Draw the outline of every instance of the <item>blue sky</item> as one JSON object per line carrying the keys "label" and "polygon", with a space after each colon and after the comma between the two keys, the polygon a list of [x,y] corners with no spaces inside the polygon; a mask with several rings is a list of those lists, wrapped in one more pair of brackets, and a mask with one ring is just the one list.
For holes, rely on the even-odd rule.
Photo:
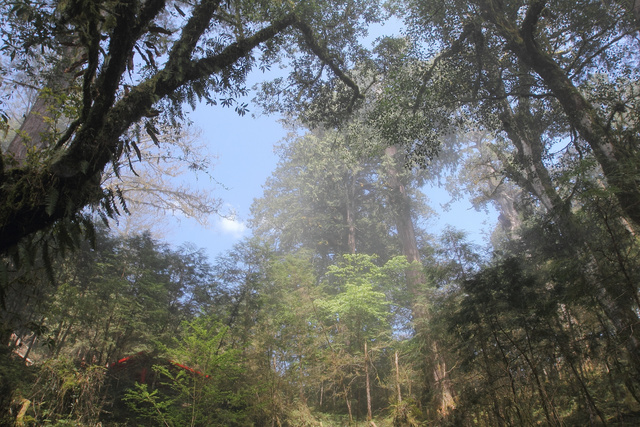
{"label": "blue sky", "polygon": [[[209,152],[218,158],[213,162],[211,174],[221,185],[216,186],[214,195],[223,200],[223,211],[236,213],[235,218],[213,216],[210,221],[210,226],[206,229],[194,220],[186,218],[177,218],[166,237],[172,245],[189,242],[206,249],[211,257],[231,248],[233,244],[250,234],[246,224],[253,199],[261,196],[263,183],[275,168],[278,159],[272,149],[285,135],[285,131],[278,122],[276,117],[253,117],[249,114],[241,117],[232,109],[215,106],[200,105],[190,117],[197,128],[202,131],[201,139],[208,146]],[[198,178],[207,182],[207,176]]]}

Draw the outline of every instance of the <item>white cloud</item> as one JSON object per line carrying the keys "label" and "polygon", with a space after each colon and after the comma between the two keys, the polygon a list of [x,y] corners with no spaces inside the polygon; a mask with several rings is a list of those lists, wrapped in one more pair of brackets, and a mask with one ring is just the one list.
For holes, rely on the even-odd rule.
{"label": "white cloud", "polygon": [[239,239],[243,236],[246,229],[246,225],[242,222],[237,220],[234,218],[220,218],[217,225],[218,230],[223,234],[227,234]]}

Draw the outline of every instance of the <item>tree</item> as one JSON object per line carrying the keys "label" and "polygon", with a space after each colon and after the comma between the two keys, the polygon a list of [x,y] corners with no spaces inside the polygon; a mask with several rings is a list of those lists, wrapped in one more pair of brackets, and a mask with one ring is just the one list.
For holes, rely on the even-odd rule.
{"label": "tree", "polygon": [[[637,323],[637,288],[623,272],[636,271],[627,261],[634,256],[617,259],[621,262],[609,263],[620,246],[633,255],[636,251],[638,188],[634,178],[637,174],[637,114],[637,68],[630,64],[637,55],[633,40],[637,35],[633,10],[623,3],[583,2],[579,13],[574,2],[450,2],[443,6],[407,1],[407,22],[412,45],[404,54],[407,59],[391,70],[384,85],[383,101],[374,113],[381,130],[397,128],[399,124],[428,117],[438,133],[471,131],[485,136],[479,151],[492,162],[483,165],[486,176],[496,180],[488,196],[503,202],[510,212],[520,215],[513,224],[525,218],[536,222],[542,217],[555,230],[556,254],[561,250],[583,259],[582,276],[592,283],[589,292],[595,295],[624,345],[631,363],[637,367],[637,334],[631,326]],[[593,235],[585,233],[586,217],[576,211],[593,212],[594,189],[599,186],[609,197],[610,206],[595,203],[608,214],[596,216],[599,226],[617,230],[608,236],[595,231]],[[516,206],[509,198],[513,192],[506,186],[515,184],[520,190]],[[552,156],[552,147],[565,146],[562,155]],[[429,126],[424,132],[430,136],[435,131]],[[628,237],[621,233],[621,226],[627,229]],[[616,217],[619,224],[613,225],[611,217]],[[404,111],[408,119],[396,111]],[[604,181],[596,177],[603,173]]]}
{"label": "tree", "polygon": [[[552,47],[557,40],[542,40],[549,36],[554,37],[558,30],[564,31],[558,18],[542,18],[546,10],[553,14],[555,10],[547,7],[544,2],[534,2],[529,5],[521,22],[508,18],[504,12],[498,10],[494,2],[478,2],[479,9],[484,19],[495,27],[508,49],[524,64],[535,72],[561,105],[568,122],[588,145],[601,167],[623,211],[636,227],[640,227],[640,192],[633,176],[637,175],[634,149],[633,136],[635,125],[626,120],[618,126],[610,126],[617,115],[626,116],[626,103],[633,103],[633,98],[611,99],[607,100],[604,108],[600,109],[594,101],[583,95],[573,80],[567,77],[567,71],[574,71],[579,77],[584,71],[553,57]],[[578,59],[580,68],[589,68],[593,65],[615,58],[624,52],[634,54],[626,44],[628,37],[635,32],[629,10],[625,10],[619,3],[606,8],[593,5],[587,10],[598,17],[597,25],[587,24],[574,14],[563,15],[572,32],[580,34],[586,43],[580,43],[580,47],[587,51]],[[632,71],[622,64],[621,68],[610,70],[610,77],[619,79],[618,83],[627,84]],[[562,14],[564,10],[559,6],[558,13]],[[595,46],[587,50],[588,45]]]}
{"label": "tree", "polygon": [[170,365],[156,365],[157,378],[152,385],[137,383],[133,389],[128,390],[124,398],[138,422],[150,425],[183,426],[209,425],[214,426],[233,426],[246,425],[248,421],[247,407],[251,389],[243,380],[243,367],[240,350],[232,348],[225,344],[229,329],[210,317],[202,316],[183,324],[183,332],[168,346],[166,351],[171,359]]}
{"label": "tree", "polygon": [[[93,2],[62,4],[55,2],[4,4],[3,40],[5,53],[15,60],[21,60],[27,70],[33,70],[29,61],[37,51],[44,51],[53,64],[53,76],[61,69],[67,71],[61,79],[68,81],[65,99],[73,99],[75,108],[64,118],[67,125],[57,133],[37,132],[26,139],[33,155],[13,160],[4,152],[0,169],[2,208],[0,212],[0,251],[5,252],[24,237],[64,219],[72,218],[87,206],[102,207],[107,214],[117,213],[118,195],[107,192],[99,185],[106,165],[119,162],[128,154],[137,154],[135,139],[127,131],[137,122],[155,140],[159,138],[157,123],[163,118],[175,124],[181,117],[184,101],[194,105],[200,99],[235,107],[242,114],[247,108],[235,99],[246,92],[244,82],[248,71],[259,65],[267,68],[295,45],[301,52],[299,68],[313,68],[325,63],[352,91],[354,100],[360,97],[356,84],[342,71],[342,66],[334,55],[343,54],[362,30],[362,20],[374,19],[375,4],[364,2],[306,4],[202,1],[192,6],[186,3],[157,0],[149,2]],[[256,58],[252,53],[259,46],[262,53]],[[21,30],[23,22],[30,22],[31,28]]]}
{"label": "tree", "polygon": [[[366,396],[366,407],[367,420],[371,420],[373,411],[372,386],[370,370],[378,361],[375,353],[382,354],[392,346],[392,326],[399,329],[407,328],[402,321],[402,307],[396,297],[406,289],[406,274],[409,270],[410,266],[405,257],[399,256],[391,259],[381,266],[376,265],[374,255],[344,254],[339,262],[328,268],[325,284],[327,297],[317,303],[324,317],[327,344],[332,367],[332,381],[338,389],[337,393],[345,400],[350,422],[353,416],[352,396],[361,394],[356,391],[363,388]],[[364,405],[358,400],[358,410]]]}
{"label": "tree", "polygon": [[[203,291],[211,279],[210,267],[201,251],[186,247],[175,250],[155,240],[147,233],[126,237],[112,237],[102,230],[95,241],[95,249],[90,249],[88,242],[79,250],[55,262],[53,278],[47,278],[42,270],[36,275],[23,274],[12,277],[10,281],[22,284],[22,292],[13,292],[1,311],[3,327],[14,333],[30,347],[26,350],[33,361],[68,357],[74,360],[103,365],[140,350],[152,351],[159,343],[168,343],[179,328],[181,321],[190,319],[196,315]],[[57,286],[45,286],[52,279]]]}
{"label": "tree", "polygon": [[632,40],[637,34],[633,12],[626,4],[618,2],[607,4],[586,1],[577,9],[575,2],[508,2],[502,5],[489,0],[469,3],[452,2],[442,9],[408,1],[408,22],[417,47],[423,43],[436,41],[428,51],[433,56],[426,58],[419,50],[413,56],[417,62],[411,77],[419,89],[409,96],[409,104],[415,112],[428,108],[435,117],[441,112],[433,108],[434,98],[442,100],[438,105],[450,104],[453,99],[465,108],[465,114],[473,116],[480,126],[492,126],[505,109],[528,99],[539,100],[556,119],[551,137],[569,136],[573,130],[586,145],[600,166],[625,218],[637,226],[638,191],[633,178],[636,172],[634,133],[638,123],[630,113],[636,109],[637,91],[635,87],[637,69],[630,62],[638,55]]}
{"label": "tree", "polygon": [[461,292],[451,294],[443,300],[438,321],[442,322],[449,334],[451,348],[457,353],[460,370],[451,376],[459,396],[456,421],[464,425],[482,419],[486,425],[504,425],[543,422],[552,425],[598,423],[605,424],[624,418],[634,404],[633,388],[627,390],[627,402],[616,397],[624,394],[623,385],[626,375],[618,371],[620,364],[618,351],[609,346],[610,341],[597,339],[608,327],[599,320],[592,296],[568,293],[566,279],[549,275],[546,268],[513,258],[505,258],[491,263],[461,282]]}
{"label": "tree", "polygon": [[[255,201],[252,207],[252,217],[251,224],[257,235],[274,242],[278,249],[285,251],[303,247],[318,254],[325,266],[331,264],[337,255],[358,253],[376,254],[383,263],[399,252],[399,233],[393,233],[396,221],[394,200],[391,194],[397,191],[391,184],[381,141],[363,124],[353,120],[342,130],[317,129],[301,137],[296,137],[280,148],[281,160],[277,168],[266,183],[263,197]],[[396,172],[396,182],[402,181],[406,188],[404,203],[413,205],[407,214],[415,216],[428,211],[421,193],[416,190],[423,178],[419,171],[414,170]]]}

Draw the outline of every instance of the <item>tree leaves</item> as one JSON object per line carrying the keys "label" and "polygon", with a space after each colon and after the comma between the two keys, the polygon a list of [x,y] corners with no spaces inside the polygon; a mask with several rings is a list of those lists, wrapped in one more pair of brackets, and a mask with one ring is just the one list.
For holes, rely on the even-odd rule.
{"label": "tree leaves", "polygon": [[[88,63],[81,83],[65,73],[62,77],[69,88],[82,93],[81,106],[67,117],[70,124],[59,141],[47,145],[38,140],[47,132],[29,135],[34,146],[56,146],[55,153],[43,152],[43,168],[26,171],[19,165],[15,174],[1,174],[3,199],[8,199],[9,193],[22,191],[17,184],[22,173],[38,175],[32,181],[37,182],[52,174],[62,179],[53,181],[57,192],[73,200],[73,210],[47,210],[48,191],[31,189],[29,197],[34,203],[0,209],[0,250],[6,250],[27,234],[43,229],[89,205],[102,206],[105,210],[101,215],[110,217],[119,213],[112,201],[96,203],[94,196],[101,193],[109,198],[115,193],[101,190],[94,178],[103,173],[108,164],[119,161],[121,138],[131,126],[146,117],[155,117],[155,123],[146,122],[145,130],[156,144],[160,143],[156,123],[175,124],[183,119],[183,103],[188,102],[194,106],[202,99],[231,106],[241,115],[248,113],[248,104],[235,98],[246,95],[245,80],[249,71],[257,65],[251,53],[254,48],[264,45],[272,52],[302,46],[314,54],[304,59],[309,63],[328,62],[338,78],[357,90],[332,51],[348,54],[344,47],[356,42],[349,22],[358,22],[362,13],[371,8],[370,2],[354,1],[347,7],[336,7],[330,1],[308,9],[309,15],[293,13],[307,7],[284,4],[275,9],[259,7],[256,13],[255,3],[230,5],[204,0],[187,11],[175,4],[167,5],[163,1],[140,2],[109,2],[99,6],[75,2],[65,4],[64,13],[56,15],[55,5],[47,5],[33,17],[38,30],[47,31],[49,20],[57,24],[49,37],[34,41],[39,47],[61,53],[50,61],[56,67],[86,53]],[[35,9],[22,4],[9,15],[6,28],[16,30],[16,37],[8,31],[3,32],[5,44],[28,46],[28,34],[15,24],[26,13],[31,16]],[[318,50],[317,37],[308,35],[320,27],[323,17],[330,17],[339,25],[324,33],[336,32],[330,43]],[[239,20],[227,20],[227,8],[234,8]],[[147,65],[136,69],[138,56]],[[263,58],[270,65],[275,56],[268,55]],[[280,37],[284,34],[296,33],[297,37]],[[162,104],[164,112],[154,108]],[[39,86],[44,79],[37,79]]]}

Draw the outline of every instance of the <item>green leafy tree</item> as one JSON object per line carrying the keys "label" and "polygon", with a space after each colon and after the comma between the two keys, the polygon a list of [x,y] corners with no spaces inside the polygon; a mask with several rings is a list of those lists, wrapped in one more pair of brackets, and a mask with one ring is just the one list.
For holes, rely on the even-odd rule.
{"label": "green leafy tree", "polygon": [[138,384],[123,397],[137,416],[138,422],[151,425],[186,426],[202,425],[221,426],[247,425],[248,419],[247,407],[251,389],[243,380],[243,367],[240,350],[231,348],[226,344],[229,328],[203,315],[194,320],[185,324],[181,335],[165,350],[172,361],[169,365],[158,365],[154,367],[157,374],[155,389],[150,389],[147,384]]}
{"label": "green leafy tree", "polygon": [[453,345],[460,356],[461,370],[453,379],[460,395],[457,415],[460,423],[468,423],[470,414],[484,420],[485,424],[545,422],[552,425],[593,423],[597,422],[605,424],[627,412],[634,406],[633,399],[621,400],[623,378],[609,368],[613,354],[606,341],[599,344],[597,337],[604,325],[598,321],[593,311],[593,300],[587,296],[579,298],[566,292],[563,281],[544,281],[545,269],[530,268],[514,257],[494,263],[462,282],[462,292],[443,305],[442,317],[453,336]]}
{"label": "green leafy tree", "polygon": [[[325,337],[328,347],[335,393],[345,400],[350,421],[356,408],[359,412],[363,407],[368,419],[371,419],[373,410],[371,372],[379,361],[377,356],[392,346],[393,325],[397,328],[402,328],[402,310],[392,298],[396,292],[401,293],[406,287],[406,273],[410,266],[404,257],[395,257],[380,267],[374,262],[375,256],[356,254],[344,254],[340,263],[329,267],[325,284],[328,296],[317,303],[324,313],[327,330]],[[357,401],[358,406],[354,408],[351,401],[354,395],[358,395],[354,389],[361,389],[367,397],[365,401]],[[379,396],[375,403],[381,404]]]}
{"label": "green leafy tree", "polygon": [[[257,235],[273,242],[279,250],[288,251],[302,247],[315,252],[327,266],[338,256],[349,253],[376,253],[382,263],[397,254],[400,245],[398,233],[394,233],[396,222],[395,208],[393,196],[397,189],[391,185],[381,141],[361,123],[354,121],[344,131],[318,130],[301,137],[296,137],[280,148],[281,161],[265,186],[264,195],[253,203],[251,225]],[[404,184],[406,201],[412,208],[406,213],[415,217],[428,212],[423,196],[417,189],[423,178],[417,171],[398,170],[395,180]]]}
{"label": "green leafy tree", "polygon": [[[198,311],[197,304],[205,298],[204,291],[211,277],[210,267],[201,251],[186,247],[175,250],[152,239],[148,233],[127,237],[113,237],[103,230],[96,236],[95,249],[87,241],[82,251],[71,253],[56,263],[54,277],[47,277],[44,270],[17,274],[13,281],[24,288],[20,292],[16,292],[2,311],[2,320],[5,327],[22,341],[23,354],[33,360],[44,360],[48,358],[69,357],[86,363],[103,365],[140,350],[152,350],[158,342],[168,342],[178,329],[181,321],[191,319]],[[57,286],[47,286],[52,279]]]}
{"label": "green leafy tree", "polygon": [[[371,2],[323,3],[279,3],[202,1],[195,4],[159,0],[151,2],[97,2],[73,3],[43,2],[3,3],[2,41],[4,53],[33,75],[50,69],[52,90],[70,95],[74,108],[60,120],[61,127],[53,129],[47,125],[19,131],[20,145],[27,144],[29,155],[25,158],[17,154],[3,153],[0,171],[3,204],[0,213],[1,251],[5,252],[24,237],[65,219],[73,218],[86,206],[98,207],[107,215],[117,214],[120,204],[118,193],[106,191],[100,184],[106,166],[137,155],[136,138],[127,132],[136,124],[155,140],[159,140],[159,122],[176,124],[183,116],[183,103],[194,105],[200,100],[233,107],[243,115],[248,107],[236,99],[246,93],[245,80],[249,70],[260,67],[267,68],[284,57],[298,55],[292,64],[299,75],[323,64],[339,77],[354,99],[360,98],[358,88],[342,69],[349,64],[349,48],[357,44],[355,37],[363,32],[363,23],[376,18],[376,4]],[[317,89],[299,82],[306,95],[313,96]],[[43,63],[35,61],[39,52],[45,52],[47,61]],[[44,117],[40,111],[25,117]],[[50,112],[59,106],[50,103]],[[53,84],[57,78],[62,84]]]}
{"label": "green leafy tree", "polygon": [[250,361],[250,369],[254,378],[260,378],[260,402],[255,406],[256,422],[271,423],[296,423],[295,411],[304,410],[316,404],[326,377],[324,369],[326,358],[324,352],[326,347],[318,314],[318,301],[322,298],[323,294],[318,286],[309,252],[302,252],[273,258],[268,266],[266,280],[263,285],[260,299],[261,311],[252,332],[253,340],[246,353]]}

